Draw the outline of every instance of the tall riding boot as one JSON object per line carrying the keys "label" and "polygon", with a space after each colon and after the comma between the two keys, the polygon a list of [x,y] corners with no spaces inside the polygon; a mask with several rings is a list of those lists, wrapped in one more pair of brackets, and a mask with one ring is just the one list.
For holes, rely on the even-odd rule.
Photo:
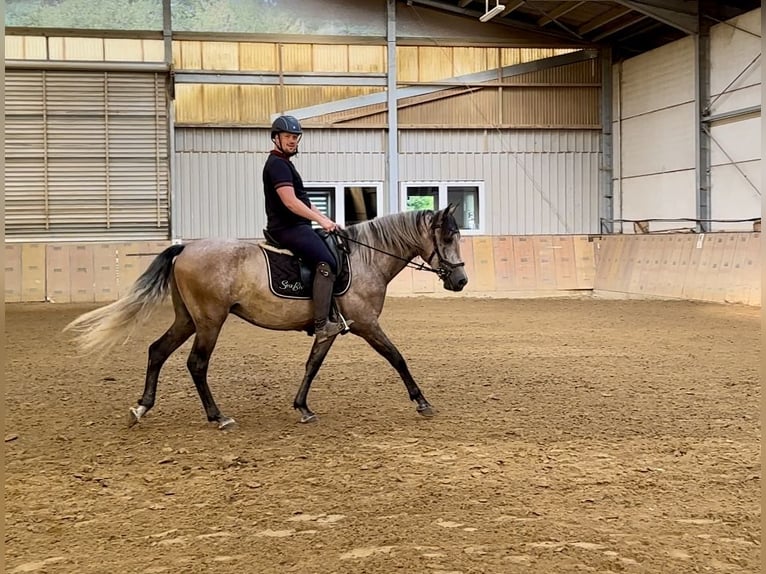
{"label": "tall riding boot", "polygon": [[335,279],[335,275],[327,263],[322,262],[317,265],[313,282],[313,294],[315,329],[315,334],[317,342],[322,342],[340,333],[343,329],[343,325],[328,320],[333,294],[333,290]]}

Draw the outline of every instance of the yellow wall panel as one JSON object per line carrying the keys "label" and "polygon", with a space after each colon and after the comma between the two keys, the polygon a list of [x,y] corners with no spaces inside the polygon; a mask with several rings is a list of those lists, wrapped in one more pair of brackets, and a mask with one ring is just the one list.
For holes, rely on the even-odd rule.
{"label": "yellow wall panel", "polygon": [[111,61],[143,61],[144,57],[142,40],[138,39],[112,38],[104,39],[104,49],[105,59]]}
{"label": "yellow wall panel", "polygon": [[281,60],[282,70],[288,72],[311,72],[313,60],[312,53],[312,45],[308,44],[285,44],[281,46]]}
{"label": "yellow wall panel", "polygon": [[117,279],[117,250],[115,244],[96,244],[93,248],[94,288],[94,301],[99,302],[103,302],[116,300],[118,292]]}
{"label": "yellow wall panel", "polygon": [[271,123],[271,113],[277,109],[276,99],[277,93],[277,86],[239,86],[238,103],[240,122],[247,124],[267,124]]}
{"label": "yellow wall panel", "polygon": [[11,36],[5,35],[5,59],[26,59],[25,53],[24,36]]}
{"label": "yellow wall panel", "polygon": [[501,292],[513,290],[515,284],[515,260],[513,250],[513,242],[511,237],[498,236],[500,237],[493,237],[493,257],[495,272],[495,279],[496,289]]}
{"label": "yellow wall panel", "polygon": [[4,261],[5,273],[4,278],[5,298],[5,302],[18,302],[23,300],[22,295],[22,274],[21,245],[15,244],[6,244],[4,252]]}
{"label": "yellow wall panel", "polygon": [[475,264],[475,276],[472,280],[477,291],[492,292],[496,290],[495,273],[495,266],[492,237],[473,237],[473,248]]}
{"label": "yellow wall panel", "polygon": [[71,298],[71,302],[91,302],[95,301],[94,292],[95,272],[94,265],[94,246],[91,244],[82,244],[78,245],[71,245],[69,251]]}
{"label": "yellow wall panel", "polygon": [[312,54],[313,63],[311,69],[315,72],[347,72],[349,68],[349,51],[347,45],[328,45],[319,44],[313,45]]}
{"label": "yellow wall panel", "polygon": [[594,250],[593,243],[589,241],[588,237],[580,236],[573,237],[575,257],[575,266],[577,277],[577,285],[578,289],[593,289],[595,273]]}
{"label": "yellow wall panel", "polygon": [[60,37],[48,37],[48,42],[49,58],[52,60],[64,60],[64,39]]}
{"label": "yellow wall panel", "polygon": [[61,303],[71,302],[71,286],[70,282],[71,272],[71,267],[69,253],[70,249],[69,245],[55,244],[47,245],[46,258],[46,277],[47,293],[48,297],[52,302]]}
{"label": "yellow wall panel", "polygon": [[145,39],[142,40],[143,48],[143,61],[150,62],[164,62],[165,58],[165,54],[164,41],[158,40]]}
{"label": "yellow wall panel", "polygon": [[202,69],[209,70],[239,70],[239,48],[237,43],[233,42],[202,42]]}
{"label": "yellow wall panel", "polygon": [[536,287],[536,275],[534,258],[533,241],[531,237],[519,236],[513,237],[513,249],[516,260],[516,268],[517,276],[516,285],[519,290],[528,291],[533,291]]}
{"label": "yellow wall panel", "polygon": [[536,283],[537,289],[545,291],[556,290],[556,277],[552,238],[549,236],[533,236],[532,243],[535,256],[535,267]]}
{"label": "yellow wall panel", "polygon": [[397,47],[397,80],[400,82],[414,82],[418,81],[419,73],[419,60],[417,47]]}
{"label": "yellow wall panel", "polygon": [[353,46],[349,48],[348,62],[350,72],[361,73],[386,73],[386,48],[383,46]]}
{"label": "yellow wall panel", "polygon": [[39,243],[34,244],[23,244],[21,248],[22,292],[22,301],[46,301],[46,248],[45,244]]}
{"label": "yellow wall panel", "polygon": [[419,59],[419,81],[428,81],[446,79],[452,77],[452,49],[440,47],[418,47]]}
{"label": "yellow wall panel", "polygon": [[518,64],[522,62],[522,55],[520,50],[512,48],[500,48],[500,63],[501,67],[504,67]]}
{"label": "yellow wall panel", "polygon": [[63,59],[73,61],[104,61],[104,40],[100,38],[81,38],[69,37],[63,39]]}
{"label": "yellow wall panel", "polygon": [[468,285],[465,287],[467,292],[477,291],[476,276],[476,265],[474,253],[474,238],[470,236],[460,238],[460,248],[461,254],[464,264],[464,269],[468,279]]}
{"label": "yellow wall panel", "polygon": [[203,104],[203,86],[196,84],[179,84],[175,86],[175,95],[176,123],[200,123],[204,122]]}
{"label": "yellow wall panel", "polygon": [[202,43],[197,41],[181,41],[173,43],[173,57],[174,65],[177,69],[190,70],[202,70]]}
{"label": "yellow wall panel", "polygon": [[202,88],[203,112],[203,121],[206,123],[213,123],[217,122],[230,123],[239,121],[239,86],[233,85],[204,85]]}
{"label": "yellow wall panel", "polygon": [[240,70],[245,71],[277,71],[277,48],[276,44],[266,43],[250,43],[246,42],[240,44],[240,51],[239,55],[240,65]]}
{"label": "yellow wall panel", "polygon": [[554,261],[555,277],[556,288],[562,290],[572,290],[577,289],[577,282],[575,262],[575,254],[573,240],[573,236],[552,236],[552,245]]}
{"label": "yellow wall panel", "polygon": [[487,48],[462,47],[452,47],[453,61],[453,75],[458,76],[488,70],[487,59]]}

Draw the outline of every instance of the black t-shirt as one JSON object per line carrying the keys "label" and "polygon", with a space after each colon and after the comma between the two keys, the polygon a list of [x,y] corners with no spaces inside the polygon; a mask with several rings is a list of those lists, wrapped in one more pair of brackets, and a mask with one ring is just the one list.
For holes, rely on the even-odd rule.
{"label": "black t-shirt", "polygon": [[272,150],[264,166],[263,173],[263,180],[268,230],[279,230],[302,224],[311,225],[310,220],[295,214],[287,208],[281,200],[276,189],[285,185],[292,185],[297,198],[310,208],[310,200],[304,188],[302,178],[293,164],[282,154],[276,150]]}

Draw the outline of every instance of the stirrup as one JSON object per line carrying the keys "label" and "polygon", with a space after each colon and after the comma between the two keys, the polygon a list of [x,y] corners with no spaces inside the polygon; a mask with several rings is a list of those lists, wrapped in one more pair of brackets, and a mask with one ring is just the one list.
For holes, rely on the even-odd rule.
{"label": "stirrup", "polygon": [[344,316],[343,316],[334,301],[333,304],[333,309],[334,313],[337,317],[338,321],[337,321],[342,327],[340,334],[347,334],[350,330],[350,326],[355,322],[352,320],[346,320]]}
{"label": "stirrup", "polygon": [[325,341],[342,333],[344,328],[343,324],[334,322],[328,320],[323,327],[316,329],[315,334],[316,339],[319,344]]}

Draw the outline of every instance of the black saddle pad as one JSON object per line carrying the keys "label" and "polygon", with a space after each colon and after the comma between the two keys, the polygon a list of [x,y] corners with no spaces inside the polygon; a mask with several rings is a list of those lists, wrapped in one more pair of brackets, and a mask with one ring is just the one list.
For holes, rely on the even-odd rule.
{"label": "black saddle pad", "polygon": [[[313,270],[308,270],[296,256],[292,254],[274,251],[266,247],[262,247],[266,262],[270,289],[273,294],[280,297],[295,299],[312,299],[312,281],[305,278],[313,278]],[[351,272],[347,253],[341,254],[342,264],[334,285],[334,296],[340,296],[347,292],[351,283]],[[300,271],[303,266],[303,273]]]}

